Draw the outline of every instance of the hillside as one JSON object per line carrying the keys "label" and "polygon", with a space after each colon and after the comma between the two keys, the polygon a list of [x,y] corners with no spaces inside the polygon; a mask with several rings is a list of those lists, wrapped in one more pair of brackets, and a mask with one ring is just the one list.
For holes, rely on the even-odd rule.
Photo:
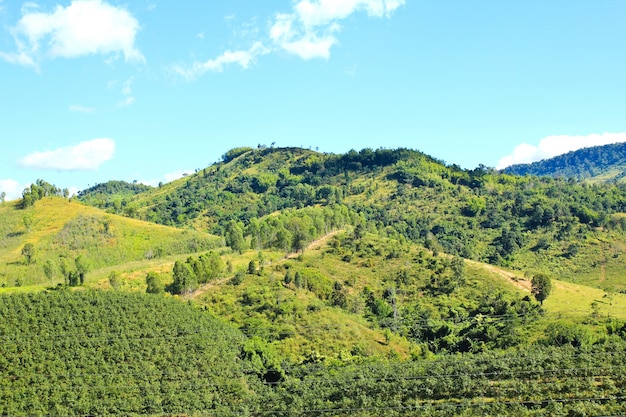
{"label": "hillside", "polygon": [[[76,269],[75,262],[78,257],[88,271],[87,280],[98,274],[101,269],[116,266],[120,267],[130,262],[144,263],[169,256],[205,250],[221,246],[222,239],[208,234],[158,225],[107,213],[101,210],[59,197],[48,197],[37,201],[29,207],[20,209],[19,202],[6,202],[0,206],[0,285],[6,287],[40,285],[49,286],[64,282],[63,269],[68,271]],[[25,253],[24,247],[29,247],[29,257]]]}
{"label": "hillside", "polygon": [[[192,415],[209,411],[225,415],[275,415],[293,412],[316,415],[524,415],[619,414],[625,412],[622,394],[626,386],[622,351],[626,342],[626,289],[622,258],[626,249],[626,191],[617,184],[580,184],[556,178],[523,177],[495,172],[484,167],[464,170],[413,150],[366,150],[339,155],[323,154],[302,148],[234,148],[222,161],[179,180],[152,189],[136,190],[124,183],[110,182],[81,193],[80,199],[96,207],[58,196],[61,190],[41,180],[28,192],[29,200],[0,205],[0,307],[8,320],[0,332],[1,405],[4,414],[93,414]],[[55,343],[39,334],[67,335],[63,356],[66,367],[58,366]],[[224,353],[234,365],[221,361],[214,370],[201,364]],[[532,281],[539,276],[548,281],[543,300]],[[228,335],[221,344],[203,332]],[[36,340],[24,351],[23,340]],[[95,340],[92,334],[114,335]]]}
{"label": "hillside", "polygon": [[623,182],[626,175],[626,143],[617,143],[608,145],[585,148],[562,155],[529,164],[520,164],[511,166],[501,170],[505,173],[517,175],[529,175],[558,177],[593,182]]}
{"label": "hillside", "polygon": [[[296,250],[330,228],[360,224],[364,230],[390,237],[402,238],[436,251],[519,270],[530,275],[541,272],[556,274],[561,278],[617,291],[626,290],[626,284],[619,278],[625,272],[620,259],[626,247],[626,240],[622,232],[626,227],[626,190],[624,186],[605,183],[590,186],[556,178],[523,177],[495,172],[482,167],[471,170],[464,170],[413,150],[366,149],[339,155],[323,154],[299,148],[239,148],[226,155],[223,161],[190,176],[125,199],[126,214],[148,221],[179,227],[190,227],[226,237],[241,233],[247,245],[259,249]],[[308,208],[310,213],[297,212],[302,208]]]}

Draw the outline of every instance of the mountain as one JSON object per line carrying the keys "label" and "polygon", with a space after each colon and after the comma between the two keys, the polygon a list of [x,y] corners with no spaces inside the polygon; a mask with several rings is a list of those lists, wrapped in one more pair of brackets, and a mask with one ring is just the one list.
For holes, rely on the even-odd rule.
{"label": "mountain", "polygon": [[620,258],[626,243],[620,232],[626,227],[626,190],[623,185],[599,184],[589,187],[583,184],[572,184],[561,178],[533,178],[500,173],[481,167],[471,170],[464,170],[454,165],[447,166],[439,160],[414,150],[365,149],[340,155],[326,154],[298,148],[238,148],[225,157],[224,161],[181,179],[124,199],[120,213],[147,221],[210,232],[228,239],[240,231],[247,246],[259,250],[275,249],[286,251],[297,250],[329,230],[346,225],[359,226],[367,231],[385,236],[404,239],[432,250],[523,271],[529,274],[557,272],[562,279],[618,290],[626,289],[626,284],[620,279],[623,269]]}
{"label": "mountain", "polygon": [[[223,415],[280,415],[289,412],[342,415],[539,415],[548,409],[563,414],[623,414],[623,373],[626,338],[626,285],[622,259],[626,250],[626,187],[612,183],[577,183],[558,178],[512,175],[480,167],[468,171],[411,149],[366,149],[337,155],[296,148],[233,148],[220,162],[181,179],[149,189],[135,189],[132,184],[112,182],[92,188],[69,200],[55,187],[40,180],[25,195],[25,200],[0,205],[0,308],[6,324],[0,326],[0,414],[97,414],[194,415],[212,410]],[[232,360],[217,360],[214,370],[205,364],[221,357]]]}
{"label": "mountain", "polygon": [[617,143],[608,145],[585,148],[562,155],[529,164],[519,164],[508,167],[501,171],[505,173],[517,175],[530,175],[569,178],[594,182],[605,182],[610,181],[623,182],[626,177],[626,143]]}

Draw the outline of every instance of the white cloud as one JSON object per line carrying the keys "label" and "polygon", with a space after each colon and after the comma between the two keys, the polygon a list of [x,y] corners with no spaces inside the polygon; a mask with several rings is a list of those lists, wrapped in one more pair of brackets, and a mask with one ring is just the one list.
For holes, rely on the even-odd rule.
{"label": "white cloud", "polygon": [[553,136],[549,136],[541,140],[537,146],[532,145],[525,143],[518,145],[511,154],[500,159],[496,167],[498,169],[502,169],[511,165],[530,163],[550,158],[583,148],[618,143],[626,142],[626,133],[603,133],[583,136],[557,135]]}
{"label": "white cloud", "polygon": [[69,110],[73,112],[86,113],[91,113],[95,112],[95,109],[94,108],[81,105],[70,105],[69,108]]}
{"label": "white cloud", "polygon": [[22,191],[26,186],[20,185],[17,181],[10,179],[0,179],[0,193],[2,192],[6,193],[5,199],[6,201],[13,200],[17,199],[22,197]]}
{"label": "white cloud", "polygon": [[73,0],[68,7],[57,6],[52,13],[41,12],[37,7],[30,6],[22,8],[23,16],[11,30],[18,49],[15,53],[0,52],[0,58],[12,63],[36,67],[37,62],[44,58],[73,58],[93,54],[123,54],[126,61],[143,62],[144,58],[135,45],[135,38],[140,27],[138,21],[125,9],[113,6],[102,0]]}
{"label": "white cloud", "polygon": [[115,143],[112,139],[104,138],[100,138],[79,143],[75,146],[60,148],[55,150],[32,153],[20,160],[20,165],[28,168],[57,170],[66,171],[75,171],[94,170],[98,169],[101,164],[109,160],[113,157],[115,149]]}
{"label": "white cloud", "polygon": [[316,58],[329,59],[331,48],[338,43],[335,33],[341,29],[338,22],[359,11],[365,11],[370,17],[388,17],[398,8],[403,5],[405,0],[301,0],[295,4],[292,13],[287,14],[281,13],[277,14],[270,30],[270,37],[277,47],[306,60]]}
{"label": "white cloud", "polygon": [[[255,60],[259,56],[278,51],[283,51],[296,55],[302,59],[307,60],[318,58],[329,59],[332,47],[339,43],[336,35],[341,29],[339,22],[357,12],[364,12],[371,17],[390,17],[393,12],[404,4],[406,0],[298,0],[293,6],[292,10],[287,13],[278,13],[271,19],[265,41],[257,40],[251,48],[225,52],[216,58],[201,62],[195,62],[191,66],[177,65],[172,67],[173,71],[188,79],[194,79],[207,72],[221,72],[229,65],[238,65],[246,70]],[[259,38],[257,30],[247,28],[242,33]],[[225,20],[230,20],[235,17],[227,16]]]}
{"label": "white cloud", "polygon": [[402,0],[314,0],[302,0],[294,6],[295,12],[299,19],[305,26],[310,27],[326,25],[334,21],[344,19],[356,12],[356,11],[365,10],[369,16],[378,17],[388,16],[401,5],[405,2]]}
{"label": "white cloud", "polygon": [[188,79],[193,79],[209,71],[214,72],[222,72],[226,66],[233,65],[238,65],[244,69],[247,69],[251,63],[259,56],[266,54],[271,51],[260,42],[256,42],[251,48],[247,50],[227,51],[215,59],[210,59],[203,62],[195,62],[191,67],[187,67],[180,65],[174,66],[173,70],[180,75]]}
{"label": "white cloud", "polygon": [[170,173],[164,175],[162,179],[143,180],[139,180],[140,183],[154,187],[157,187],[159,183],[167,183],[181,178],[185,176],[193,174],[195,172],[192,170],[180,170],[182,171],[177,171]]}

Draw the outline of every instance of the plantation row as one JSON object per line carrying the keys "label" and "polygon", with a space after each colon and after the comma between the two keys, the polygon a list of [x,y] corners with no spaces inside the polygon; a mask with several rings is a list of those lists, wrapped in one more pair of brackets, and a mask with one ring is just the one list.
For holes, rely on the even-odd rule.
{"label": "plantation row", "polygon": [[300,363],[289,363],[279,358],[269,358],[258,338],[247,338],[201,309],[169,297],[114,292],[62,291],[37,294],[1,296],[0,305],[0,415],[149,415],[172,414],[215,415],[359,415],[364,416],[445,415],[617,415],[626,412],[623,393],[626,389],[625,326],[621,323],[613,327],[613,334],[594,346],[535,346],[527,349],[438,357],[401,362],[361,357],[350,361],[329,361],[313,356]]}

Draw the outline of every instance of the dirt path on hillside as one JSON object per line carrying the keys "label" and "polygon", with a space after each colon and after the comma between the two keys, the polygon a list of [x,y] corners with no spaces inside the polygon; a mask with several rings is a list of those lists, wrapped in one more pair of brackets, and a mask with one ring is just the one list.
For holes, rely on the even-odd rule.
{"label": "dirt path on hillside", "polygon": [[[332,231],[313,241],[305,248],[303,252],[298,252],[290,253],[283,258],[276,262],[269,262],[263,265],[265,267],[273,265],[275,263],[279,263],[285,260],[295,258],[306,251],[319,249],[322,246],[332,237],[345,229],[340,229]],[[224,278],[200,285],[189,297],[194,299],[199,297],[209,290],[211,288],[222,285],[232,278],[232,275]]]}
{"label": "dirt path on hillside", "polygon": [[288,259],[292,259],[298,256],[306,251],[317,249],[324,245],[327,241],[338,233],[345,229],[341,229],[332,231],[313,241],[305,248],[303,252],[296,252],[290,253],[284,258]]}
{"label": "dirt path on hillside", "polygon": [[516,287],[521,290],[530,293],[531,291],[531,282],[528,280],[514,273],[504,270],[492,265],[482,263],[475,261],[469,260],[465,261],[475,266],[479,266],[507,280]]}

